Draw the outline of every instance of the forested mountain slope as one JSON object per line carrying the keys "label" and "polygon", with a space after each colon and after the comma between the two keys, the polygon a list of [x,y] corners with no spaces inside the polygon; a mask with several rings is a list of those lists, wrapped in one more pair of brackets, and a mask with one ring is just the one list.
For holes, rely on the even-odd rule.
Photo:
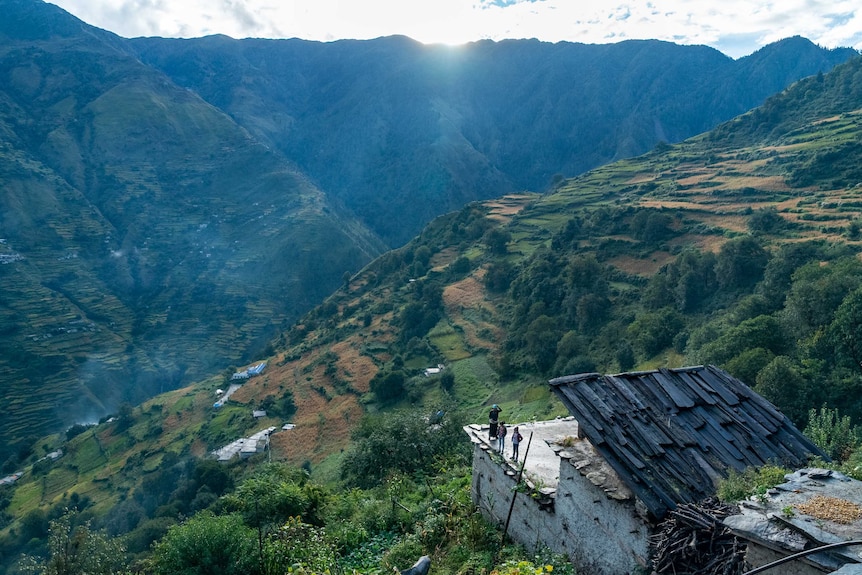
{"label": "forested mountain slope", "polygon": [[544,191],[560,176],[573,176],[610,161],[645,153],[660,141],[675,142],[702,132],[752,108],[800,78],[828,70],[857,53],[851,49],[825,50],[800,37],[783,40],[735,61],[713,49],[654,41],[629,41],[608,45],[552,44],[532,40],[484,41],[457,47],[423,45],[404,37],[322,43],[294,40],[233,40],[222,35],[190,40],[143,38],[130,40],[143,59],[232,116],[257,137],[285,153],[315,179],[326,192],[337,197],[393,247],[400,246],[434,216],[458,209],[467,202],[521,190]]}
{"label": "forested mountain slope", "polygon": [[[613,372],[664,365],[716,363],[757,388],[804,428],[810,407],[833,406],[862,423],[862,404],[854,400],[862,383],[857,346],[862,293],[860,153],[862,101],[862,59],[857,58],[822,76],[801,81],[755,110],[704,135],[632,159],[617,162],[564,182],[548,195],[520,194],[475,204],[436,220],[405,247],[378,259],[285,335],[280,362],[287,371],[271,380],[301,396],[307,384],[292,374],[308,373],[315,388],[335,402],[356,396],[360,404],[451,401],[480,415],[486,401],[499,402],[514,419],[554,408],[540,390],[547,377],[588,371]],[[422,367],[444,363],[454,376],[448,388],[422,375]],[[316,411],[299,405],[298,420],[312,426]],[[759,119],[770,110],[779,110],[767,120]],[[249,386],[245,398],[258,394]]]}
{"label": "forested mountain slope", "polygon": [[[225,469],[199,460],[235,439],[290,421],[296,427],[272,434],[267,455],[342,485],[378,487],[388,509],[403,485],[422,482],[440,462],[426,455],[434,453],[423,412],[446,421],[445,446],[458,445],[457,417],[483,422],[489,402],[502,405],[507,422],[564,414],[546,390],[548,377],[587,371],[607,372],[709,362],[722,366],[767,396],[803,428],[811,410],[825,405],[862,422],[860,332],[862,324],[862,194],[857,171],[862,140],[862,58],[855,58],[826,74],[800,81],[756,110],[703,135],[566,180],[549,194],[513,194],[468,206],[434,220],[412,242],[375,260],[278,338],[263,375],[248,380],[221,408],[213,408],[214,392],[231,378],[225,373],[154,398],[98,426],[40,440],[15,463],[27,472],[9,491],[0,491],[5,510],[0,550],[11,554],[45,536],[46,519],[70,505],[81,507],[143,554],[181,516],[207,508],[223,514],[237,501],[216,496],[228,489]],[[362,492],[341,489],[343,507],[330,512],[341,517],[368,512],[362,530],[339,528],[346,549],[382,529],[382,514]],[[284,491],[294,501],[320,495],[301,486]],[[65,454],[56,461],[40,459],[59,447]],[[444,364],[441,374],[425,375],[424,368]],[[268,410],[266,417],[252,418],[252,407]],[[351,449],[351,438],[366,450]],[[410,551],[429,551],[417,543]]]}
{"label": "forested mountain slope", "polygon": [[785,40],[735,62],[708,48],[642,41],[601,47],[533,42],[482,42],[460,48],[426,46],[398,37],[365,42],[236,41],[221,37],[194,40],[124,39],[92,27],[40,0],[1,0],[4,17],[0,23],[0,167],[4,189],[0,218],[0,329],[6,338],[0,353],[1,380],[7,399],[0,408],[0,460],[29,442],[25,436],[106,414],[125,401],[134,402],[257,357],[275,335],[385,248],[381,236],[391,245],[402,243],[431,218],[475,200],[529,187],[545,188],[556,173],[571,173],[698,132],[750,106],[799,77],[830,68],[853,51],[820,49],[800,38]]}

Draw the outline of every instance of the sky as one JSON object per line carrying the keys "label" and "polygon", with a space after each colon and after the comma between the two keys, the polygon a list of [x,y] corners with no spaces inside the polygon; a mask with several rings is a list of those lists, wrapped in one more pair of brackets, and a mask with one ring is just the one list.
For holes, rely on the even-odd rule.
{"label": "sky", "polygon": [[189,38],[221,33],[236,38],[300,38],[308,40],[368,39],[402,34],[424,43],[460,44],[485,39],[533,38],[550,42],[568,41],[593,44],[618,42],[629,39],[659,39],[687,45],[708,45],[736,59],[749,54],[765,45],[790,36],[804,36],[822,47],[852,47],[862,50],[862,0],[662,0],[640,1],[612,0],[50,0],[57,5],[90,24],[125,37],[152,36]]}

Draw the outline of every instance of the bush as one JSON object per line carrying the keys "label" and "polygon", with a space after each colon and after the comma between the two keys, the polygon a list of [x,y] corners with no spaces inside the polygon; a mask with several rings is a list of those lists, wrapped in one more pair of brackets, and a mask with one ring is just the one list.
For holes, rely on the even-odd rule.
{"label": "bush", "polygon": [[77,513],[68,511],[63,515],[50,523],[49,557],[43,560],[27,556],[22,563],[22,572],[46,575],[61,575],[81,573],[96,575],[110,575],[122,571],[126,564],[125,550],[119,540],[110,538],[102,532],[92,531],[88,522],[76,525]]}
{"label": "bush", "polygon": [[766,465],[760,468],[748,468],[741,474],[732,469],[727,478],[719,482],[717,493],[720,500],[727,503],[734,503],[748,498],[754,495],[763,495],[771,488],[784,482],[784,476],[791,471],[774,465]]}
{"label": "bush", "polygon": [[803,433],[834,460],[841,462],[846,461],[859,445],[859,427],[851,425],[850,416],[839,416],[838,409],[829,409],[824,405],[819,410],[811,409],[809,413],[809,421]]}
{"label": "bush", "polygon": [[353,485],[361,487],[371,487],[377,485],[392,472],[400,472],[410,474],[420,471],[430,472],[435,461],[439,458],[454,456],[462,457],[466,461],[470,447],[462,431],[463,423],[461,416],[446,413],[437,423],[434,416],[416,408],[363,419],[353,436],[353,446],[345,459],[342,469],[342,476]]}
{"label": "bush", "polygon": [[336,549],[331,543],[327,541],[325,531],[321,528],[306,524],[294,517],[290,519],[267,538],[264,551],[265,573],[289,573],[293,566],[300,565],[315,572],[324,573],[329,572],[336,567]]}
{"label": "bush", "polygon": [[370,388],[380,402],[386,402],[394,401],[400,398],[404,392],[404,388],[405,378],[403,373],[399,371],[381,371],[373,377],[370,383]]}
{"label": "bush", "polygon": [[207,573],[220,573],[226,575],[249,575],[259,572],[257,536],[255,532],[244,524],[241,517],[237,514],[218,516],[205,512],[198,514],[182,524],[171,527],[168,532],[154,547],[149,571],[156,575],[189,575]]}

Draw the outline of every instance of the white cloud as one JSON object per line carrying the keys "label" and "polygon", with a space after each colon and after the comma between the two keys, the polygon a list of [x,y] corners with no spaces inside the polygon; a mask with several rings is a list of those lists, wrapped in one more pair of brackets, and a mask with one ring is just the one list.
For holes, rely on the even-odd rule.
{"label": "white cloud", "polygon": [[711,45],[734,57],[747,54],[766,44],[798,34],[826,47],[851,46],[862,49],[862,8],[857,0],[698,0],[479,0],[181,0],[52,0],[56,4],[89,23],[126,37],[141,36],[193,37],[219,33],[235,37],[301,38],[324,41],[346,38],[366,39],[402,33],[425,43],[460,43],[482,39],[535,38],[551,42],[564,41],[599,43],[652,38],[682,43]]}

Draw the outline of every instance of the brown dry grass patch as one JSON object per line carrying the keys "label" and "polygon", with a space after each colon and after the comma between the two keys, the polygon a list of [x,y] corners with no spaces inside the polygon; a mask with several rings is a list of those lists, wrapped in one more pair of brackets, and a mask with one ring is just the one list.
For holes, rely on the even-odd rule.
{"label": "brown dry grass patch", "polygon": [[435,254],[431,259],[430,264],[431,268],[436,271],[440,271],[447,266],[458,257],[459,253],[460,253],[457,247],[448,247]]}
{"label": "brown dry grass patch", "polygon": [[691,186],[701,184],[708,181],[714,181],[716,178],[716,174],[712,172],[702,172],[693,174],[687,177],[678,179],[677,183],[684,186]]}
{"label": "brown dry grass patch", "polygon": [[627,185],[631,185],[648,182],[655,181],[657,177],[653,174],[645,174],[638,174],[629,179],[626,183]]}
{"label": "brown dry grass patch", "polygon": [[443,301],[448,313],[452,313],[460,308],[466,308],[479,307],[485,300],[483,284],[475,278],[471,276],[450,285],[445,288],[443,292]]}
{"label": "brown dry grass patch", "polygon": [[[472,349],[482,349],[486,351],[494,351],[497,347],[496,342],[502,341],[505,331],[497,325],[484,322],[475,323],[465,322],[458,322],[463,330],[465,340],[468,346]],[[487,334],[487,336],[480,335],[480,333]]]}
{"label": "brown dry grass patch", "polygon": [[338,343],[331,347],[332,351],[338,355],[339,359],[337,364],[340,374],[351,381],[351,385],[353,389],[360,393],[365,393],[369,391],[370,383],[371,379],[376,375],[379,369],[372,359],[367,356],[361,354],[355,343],[351,340]]}
{"label": "brown dry grass patch", "polygon": [[[478,348],[490,350],[495,347],[494,342],[488,339],[499,341],[502,337],[503,330],[496,324],[483,321],[470,321],[465,318],[463,312],[467,310],[482,310],[487,313],[494,313],[493,308],[486,300],[484,286],[481,280],[485,273],[485,269],[479,269],[475,275],[445,287],[443,294],[444,305],[451,322],[462,328],[465,341],[470,348]],[[485,336],[480,335],[481,331]]]}
{"label": "brown dry grass patch", "polygon": [[717,189],[739,189],[748,187],[770,191],[787,191],[791,189],[782,176],[767,176],[748,175],[744,176],[735,176],[729,179]]}
{"label": "brown dry grass patch", "polygon": [[510,194],[497,199],[484,202],[484,205],[488,208],[489,212],[487,218],[495,221],[508,222],[516,214],[523,210],[526,206],[535,196],[524,194]]}
{"label": "brown dry grass patch", "polygon": [[629,256],[621,256],[608,261],[611,265],[627,273],[646,277],[654,275],[662,266],[672,260],[673,256],[666,252],[654,252],[650,258],[637,258]]}
{"label": "brown dry grass patch", "polygon": [[656,209],[672,209],[689,211],[702,208],[702,203],[696,202],[693,197],[692,200],[676,200],[672,201],[653,199],[640,199],[640,206]]}
{"label": "brown dry grass patch", "polygon": [[300,465],[303,461],[319,462],[328,455],[349,445],[351,433],[354,426],[359,423],[363,415],[363,411],[355,396],[345,395],[334,397],[328,402],[319,394],[312,392],[318,399],[308,396],[298,408],[294,423],[294,429],[277,433],[272,436],[273,453],[277,459],[284,460]]}

